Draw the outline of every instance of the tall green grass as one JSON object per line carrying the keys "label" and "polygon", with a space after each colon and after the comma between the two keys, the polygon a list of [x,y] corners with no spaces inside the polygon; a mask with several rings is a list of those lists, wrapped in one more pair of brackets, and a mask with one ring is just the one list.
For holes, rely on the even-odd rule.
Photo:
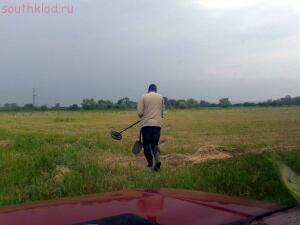
{"label": "tall green grass", "polygon": [[274,162],[273,154],[277,154],[275,159],[287,165],[295,174],[300,174],[300,154],[299,150],[300,142],[300,108],[274,108],[199,110],[171,111],[166,114],[161,138],[167,140],[162,149],[162,154],[171,154],[176,153],[193,154],[203,145],[224,146],[239,156],[224,160],[216,160],[198,164],[173,167],[167,167],[163,164],[161,172],[155,173],[134,164],[125,167],[116,163],[112,165],[105,163],[105,157],[132,157],[130,150],[138,134],[138,128],[133,128],[124,134],[124,139],[120,142],[111,140],[109,133],[112,129],[120,129],[136,119],[135,112],[67,112],[23,113],[0,113],[0,206],[30,202],[42,200],[102,192],[142,188],[179,188],[213,192],[287,204],[296,203],[297,199],[287,187],[280,170]]}

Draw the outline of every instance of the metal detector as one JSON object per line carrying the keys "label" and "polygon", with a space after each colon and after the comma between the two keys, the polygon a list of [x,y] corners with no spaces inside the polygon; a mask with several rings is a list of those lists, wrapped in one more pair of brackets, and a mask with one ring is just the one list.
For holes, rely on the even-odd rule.
{"label": "metal detector", "polygon": [[111,131],[111,137],[115,140],[121,140],[122,138],[122,133],[132,127],[141,122],[141,120],[138,121],[132,124],[123,130],[119,132],[117,131]]}

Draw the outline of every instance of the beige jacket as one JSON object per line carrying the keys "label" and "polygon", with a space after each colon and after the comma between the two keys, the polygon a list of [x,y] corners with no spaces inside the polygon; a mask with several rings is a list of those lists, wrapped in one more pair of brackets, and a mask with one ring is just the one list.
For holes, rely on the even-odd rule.
{"label": "beige jacket", "polygon": [[162,123],[164,104],[162,95],[159,94],[154,92],[149,92],[141,97],[138,103],[137,110],[138,114],[141,119],[141,124],[143,127],[146,126],[154,126],[161,127]]}

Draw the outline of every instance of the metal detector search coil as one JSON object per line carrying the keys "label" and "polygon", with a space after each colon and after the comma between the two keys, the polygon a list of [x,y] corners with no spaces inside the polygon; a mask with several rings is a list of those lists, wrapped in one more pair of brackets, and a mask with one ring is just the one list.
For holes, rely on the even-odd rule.
{"label": "metal detector search coil", "polygon": [[138,120],[138,121],[132,124],[123,130],[119,132],[117,131],[111,131],[111,137],[115,140],[122,140],[122,133],[132,127],[141,122],[141,120]]}
{"label": "metal detector search coil", "polygon": [[121,140],[122,138],[122,137],[121,133],[120,133],[116,131],[111,131],[111,137],[116,140]]}

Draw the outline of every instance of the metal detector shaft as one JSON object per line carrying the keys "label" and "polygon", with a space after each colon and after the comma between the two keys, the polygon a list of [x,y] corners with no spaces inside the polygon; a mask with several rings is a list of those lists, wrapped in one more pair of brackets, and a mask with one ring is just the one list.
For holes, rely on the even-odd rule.
{"label": "metal detector shaft", "polygon": [[141,122],[141,120],[140,120],[136,122],[123,130],[119,132],[120,134],[125,131],[132,127]]}

